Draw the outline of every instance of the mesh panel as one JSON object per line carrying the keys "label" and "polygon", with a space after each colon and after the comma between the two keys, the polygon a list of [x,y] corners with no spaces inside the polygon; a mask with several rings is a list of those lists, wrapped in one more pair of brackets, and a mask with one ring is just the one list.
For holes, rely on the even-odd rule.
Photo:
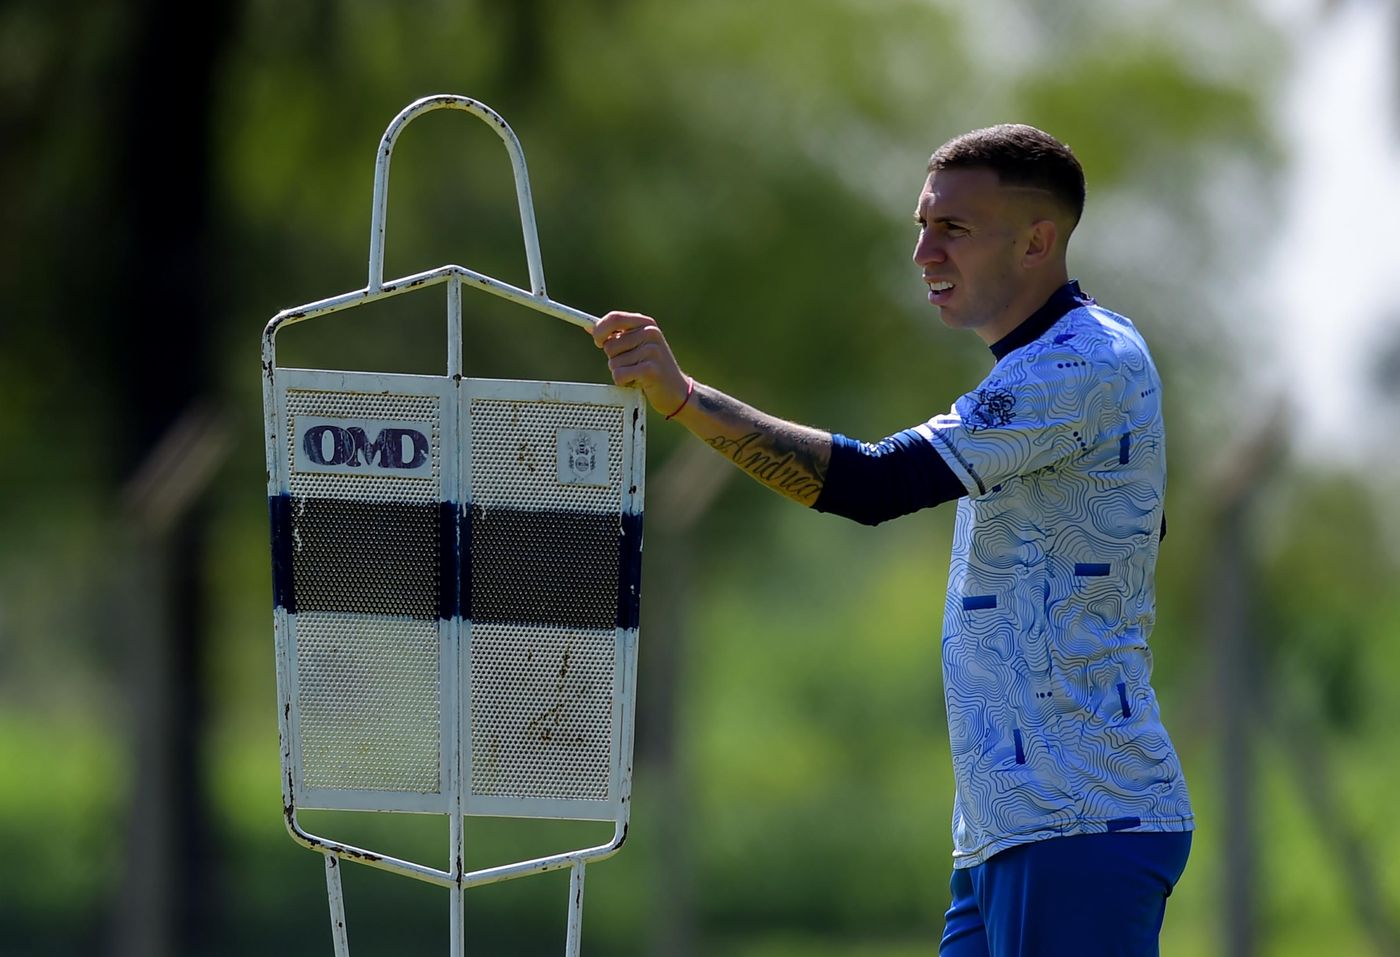
{"label": "mesh panel", "polygon": [[361,617],[341,614],[302,613],[297,616],[296,631],[298,702],[304,785],[313,788],[356,789],[437,793],[440,788],[438,623]]}
{"label": "mesh panel", "polygon": [[[475,504],[508,505],[520,508],[620,512],[624,410],[616,406],[477,398],[470,402],[471,440],[471,499]],[[560,485],[557,475],[558,434],[561,429],[603,431],[609,435],[605,486]]]}
{"label": "mesh panel", "polygon": [[292,501],[292,554],[297,611],[328,611],[405,616],[427,619],[438,618],[442,585],[442,516],[438,505],[297,498]]}
{"label": "mesh panel", "polygon": [[[286,392],[291,580],[295,590],[295,668],[302,785],[312,789],[442,793],[439,614],[452,616],[455,603],[454,550],[457,514],[441,476],[453,437],[444,434],[442,398],[430,396],[291,389]],[[617,406],[550,401],[473,398],[468,400],[472,442],[464,457],[471,470],[470,568],[461,568],[463,591],[476,602],[468,628],[471,738],[470,793],[478,797],[602,801],[611,797],[619,559],[625,411]],[[431,424],[431,475],[295,471],[298,417]]]}
{"label": "mesh panel", "polygon": [[[369,394],[287,389],[287,443],[289,491],[292,496],[404,502],[436,502],[440,499],[441,437],[440,399],[435,396],[396,394]],[[295,441],[298,415],[337,418],[432,422],[431,447],[432,477],[312,473],[302,473],[295,470]]]}
{"label": "mesh panel", "polygon": [[604,631],[474,624],[471,629],[471,794],[481,796],[608,800],[610,783],[615,632]]}
{"label": "mesh panel", "polygon": [[471,545],[470,612],[474,621],[551,623],[591,629],[615,627],[618,613],[619,521],[617,514],[540,512],[474,506],[472,510]]}

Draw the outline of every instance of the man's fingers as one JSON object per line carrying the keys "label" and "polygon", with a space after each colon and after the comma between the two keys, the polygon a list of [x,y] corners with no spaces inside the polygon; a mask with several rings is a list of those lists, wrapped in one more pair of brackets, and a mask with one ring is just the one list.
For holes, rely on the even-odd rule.
{"label": "man's fingers", "polygon": [[630,363],[621,363],[616,361],[609,362],[609,369],[615,384],[619,386],[630,387],[636,382],[637,373],[636,366]]}
{"label": "man's fingers", "polygon": [[653,324],[619,329],[603,336],[598,344],[610,358],[618,356],[637,349],[660,348],[664,343],[664,339],[659,328]]}
{"label": "man's fingers", "polygon": [[619,386],[641,388],[654,408],[659,401],[670,409],[679,405],[678,388],[684,396],[687,381],[678,366],[661,329],[654,319],[643,314],[614,311],[604,315],[594,327],[593,336],[596,345],[606,353],[613,380]]}
{"label": "man's fingers", "polygon": [[656,327],[656,322],[651,317],[636,313],[616,311],[611,311],[601,318],[592,331],[595,344],[601,347],[608,341],[635,329],[647,327]]}
{"label": "man's fingers", "polygon": [[[655,356],[639,350],[629,350],[620,355],[610,358],[609,367],[618,385],[628,385],[636,383],[644,384],[659,377],[660,368]],[[625,382],[618,377],[626,378]]]}

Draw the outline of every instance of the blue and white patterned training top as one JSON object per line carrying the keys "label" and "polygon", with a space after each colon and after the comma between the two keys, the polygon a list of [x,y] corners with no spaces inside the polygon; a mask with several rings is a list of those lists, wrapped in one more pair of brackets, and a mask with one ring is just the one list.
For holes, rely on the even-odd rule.
{"label": "blue and white patterned training top", "polygon": [[1057,836],[1121,830],[1184,831],[1194,826],[1186,785],[1149,681],[1152,661],[1147,641],[1155,620],[1154,572],[1163,520],[1165,445],[1160,381],[1146,345],[1129,320],[1099,306],[1070,283],[1046,304],[1064,313],[1039,336],[1002,354],[982,384],[917,429],[967,488],[958,501],[942,640],[942,666],[956,790],[953,818],[954,867],[974,866],[1006,847]]}

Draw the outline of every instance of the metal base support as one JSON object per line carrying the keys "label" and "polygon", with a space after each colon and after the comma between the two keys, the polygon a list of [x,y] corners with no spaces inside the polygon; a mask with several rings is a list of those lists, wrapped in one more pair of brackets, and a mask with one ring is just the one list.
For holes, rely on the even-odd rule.
{"label": "metal base support", "polygon": [[585,867],[584,861],[576,861],[571,868],[568,917],[566,944],[566,957],[579,957],[581,943],[581,928]]}
{"label": "metal base support", "polygon": [[450,920],[450,957],[463,957],[465,949],[464,932],[464,890],[460,887],[454,887],[449,890],[451,911]]}
{"label": "metal base support", "polygon": [[325,853],[327,887],[335,957],[349,957],[348,941],[344,911],[344,904],[338,857],[331,853]]}
{"label": "metal base support", "polygon": [[455,883],[449,890],[450,902],[450,942],[449,947],[450,957],[463,957],[465,952],[464,897],[465,888],[463,883],[464,863],[464,829],[459,807],[454,810],[449,826],[450,852],[453,856],[454,865]]}

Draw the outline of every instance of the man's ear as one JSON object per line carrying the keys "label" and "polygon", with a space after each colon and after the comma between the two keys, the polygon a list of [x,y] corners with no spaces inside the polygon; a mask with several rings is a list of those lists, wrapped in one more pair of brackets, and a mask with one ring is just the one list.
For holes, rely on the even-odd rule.
{"label": "man's ear", "polygon": [[1027,246],[1023,258],[1023,266],[1036,267],[1042,265],[1054,252],[1060,231],[1054,220],[1049,218],[1035,220],[1030,226]]}

